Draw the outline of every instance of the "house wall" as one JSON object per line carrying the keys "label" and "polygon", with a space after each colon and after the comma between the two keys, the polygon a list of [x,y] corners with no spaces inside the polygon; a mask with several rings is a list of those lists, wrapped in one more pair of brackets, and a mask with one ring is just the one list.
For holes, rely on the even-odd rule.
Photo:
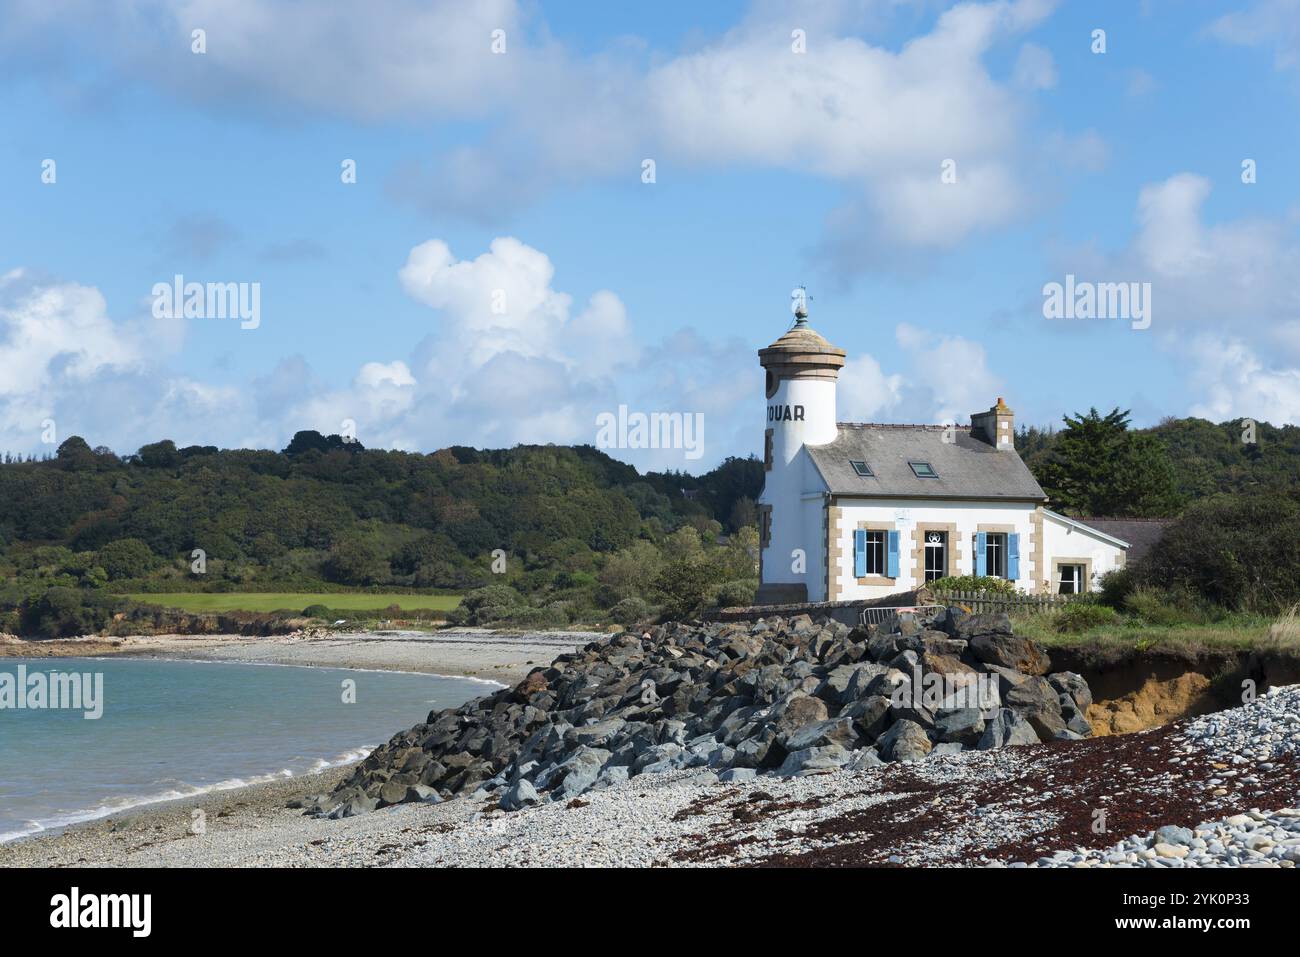
{"label": "house wall", "polygon": [[1085,565],[1091,579],[1089,586],[1091,590],[1096,590],[1101,576],[1124,565],[1126,560],[1126,552],[1118,546],[1085,529],[1071,525],[1044,511],[1042,523],[1047,557],[1046,565],[1050,578],[1050,588],[1044,589],[1054,593],[1058,590],[1059,578],[1057,565],[1064,563]]}
{"label": "house wall", "polygon": [[[1023,591],[1036,591],[1041,580],[1038,541],[1040,524],[1034,520],[1037,509],[1033,503],[959,502],[915,500],[894,501],[837,497],[832,505],[839,510],[836,533],[827,551],[838,558],[835,581],[830,586],[835,601],[882,597],[896,592],[912,590],[924,582],[924,553],[918,545],[927,528],[949,530],[949,573],[969,576],[975,573],[975,537],[978,531],[1014,532],[1020,536],[1020,575],[1015,584]],[[860,527],[896,530],[899,534],[899,576],[895,579],[871,579],[864,581],[855,578],[853,532]]]}

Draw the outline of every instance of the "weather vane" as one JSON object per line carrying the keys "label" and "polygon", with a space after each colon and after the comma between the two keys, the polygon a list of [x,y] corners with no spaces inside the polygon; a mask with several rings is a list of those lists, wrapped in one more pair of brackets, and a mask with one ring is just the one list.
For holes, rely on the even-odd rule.
{"label": "weather vane", "polygon": [[796,320],[796,324],[802,324],[806,322],[808,317],[808,303],[814,298],[807,293],[806,286],[802,284],[792,291],[791,298],[793,303],[792,307]]}

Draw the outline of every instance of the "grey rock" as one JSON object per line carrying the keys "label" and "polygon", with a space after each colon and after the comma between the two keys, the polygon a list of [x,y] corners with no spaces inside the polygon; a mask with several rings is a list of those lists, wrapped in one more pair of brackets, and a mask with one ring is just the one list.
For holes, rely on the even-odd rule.
{"label": "grey rock", "polygon": [[433,788],[427,786],[416,784],[418,785],[409,786],[404,799],[404,803],[441,803],[442,799],[438,792]]}
{"label": "grey rock", "polygon": [[1060,715],[1059,695],[1046,679],[1039,677],[1031,676],[1008,691],[1003,697],[1004,706],[1023,711],[1047,711]]}
{"label": "grey rock", "polygon": [[738,743],[735,750],[735,765],[739,767],[757,768],[763,764],[775,738],[775,733],[770,729],[766,732]]}
{"label": "grey rock", "polygon": [[607,766],[601,772],[591,790],[600,790],[626,782],[630,776],[628,766]]}
{"label": "grey rock", "polygon": [[886,633],[876,632],[867,642],[868,655],[876,662],[886,662],[893,659],[901,650],[899,643],[900,636],[892,633]]}
{"label": "grey rock", "polygon": [[882,695],[874,695],[857,700],[841,710],[839,717],[852,720],[866,740],[874,740],[886,729],[894,717],[892,713],[890,699]]}
{"label": "grey rock", "polygon": [[1039,743],[1038,734],[1025,718],[1011,709],[1003,707],[993,716],[987,719],[984,732],[976,746],[980,750],[988,750],[998,748]]}
{"label": "grey rock", "polygon": [[[978,661],[1011,669],[1030,675],[1044,675],[1050,670],[1050,658],[1028,639],[1008,632],[975,635],[970,639],[969,650]],[[972,616],[973,618],[996,617],[1007,617],[1002,616]]]}
{"label": "grey rock", "polygon": [[582,793],[594,784],[602,768],[610,756],[609,751],[581,746],[560,764],[560,768],[564,773],[557,789],[560,798],[570,798]]}
{"label": "grey rock", "polygon": [[883,759],[891,761],[909,761],[918,760],[928,754],[932,748],[932,744],[923,727],[914,721],[904,718],[896,722],[877,742],[877,747]]}
{"label": "grey rock", "polygon": [[778,735],[785,735],[806,725],[824,721],[829,717],[829,712],[824,701],[819,698],[801,694],[797,694],[788,699],[777,703],[773,706],[772,714],[775,719],[775,728]]}
{"label": "grey rock", "polygon": [[508,811],[515,811],[527,806],[538,803],[541,799],[534,787],[526,780],[521,779],[506,791],[502,796],[499,802],[501,808]]}
{"label": "grey rock", "polygon": [[777,772],[780,776],[789,776],[816,771],[822,771],[841,767],[849,761],[850,753],[837,745],[810,748],[789,753]]}
{"label": "grey rock", "polygon": [[1091,737],[1093,733],[1092,728],[1086,717],[1078,711],[1074,710],[1067,714],[1063,708],[1063,716],[1066,720],[1066,725],[1067,729],[1083,738],[1087,737]]}
{"label": "grey rock", "polygon": [[377,805],[381,808],[402,803],[406,801],[407,786],[390,780],[379,789]]}
{"label": "grey rock", "polygon": [[718,776],[719,781],[725,783],[743,783],[755,780],[757,777],[757,770],[750,768],[732,767],[722,771]]}
{"label": "grey rock", "polygon": [[936,715],[934,727],[938,741],[947,743],[952,742],[970,744],[976,743],[984,732],[985,722],[982,712],[975,707],[940,711]]}
{"label": "grey rock", "polygon": [[966,651],[969,643],[965,640],[952,638],[943,632],[932,630],[922,631],[919,638],[922,651],[932,654],[960,658]]}
{"label": "grey rock", "polygon": [[[978,636],[1011,635],[1013,631],[1009,617],[1006,613],[991,613],[962,615],[953,623],[949,633],[955,637],[969,642]],[[948,612],[952,615],[952,607]]]}
{"label": "grey rock", "polygon": [[327,817],[331,819],[340,819],[374,811],[379,807],[378,801],[365,795],[360,795],[337,806],[328,813]]}
{"label": "grey rock", "polygon": [[586,725],[572,728],[565,733],[565,742],[571,746],[580,745],[595,747],[602,747],[612,740],[624,728],[626,721],[619,717],[611,717]]}
{"label": "grey rock", "polygon": [[874,748],[865,748],[854,752],[846,767],[851,770],[863,770],[868,768],[881,766],[885,763]]}
{"label": "grey rock", "polygon": [[857,733],[851,719],[846,717],[808,724],[778,739],[788,751],[797,751],[820,746],[836,745],[850,750],[857,738]]}
{"label": "grey rock", "polygon": [[1091,691],[1085,679],[1076,673],[1070,672],[1059,672],[1046,676],[1052,687],[1060,693],[1068,695],[1080,711],[1085,711],[1093,702]]}
{"label": "grey rock", "polygon": [[1006,668],[995,664],[981,663],[980,667],[988,674],[997,677],[1000,695],[1005,699],[1006,694],[1013,688],[1023,683],[1029,676],[1010,668]]}
{"label": "grey rock", "polygon": [[1163,843],[1171,845],[1192,845],[1196,835],[1188,828],[1174,825],[1165,825],[1156,830],[1154,839],[1156,843]]}

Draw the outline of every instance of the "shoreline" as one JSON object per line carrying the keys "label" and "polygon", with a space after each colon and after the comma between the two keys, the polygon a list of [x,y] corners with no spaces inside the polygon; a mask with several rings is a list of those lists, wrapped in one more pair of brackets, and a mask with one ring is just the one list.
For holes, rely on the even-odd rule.
{"label": "shoreline", "polygon": [[16,639],[0,642],[0,658],[135,657],[213,661],[414,673],[453,678],[471,678],[508,686],[520,682],[534,667],[546,667],[559,654],[573,650],[604,634],[590,631],[510,632],[468,628],[434,632],[398,631],[370,632],[341,632],[312,635],[295,634],[271,636],[211,635],[196,636],[171,634],[114,638],[84,638],[29,641]]}
{"label": "shoreline", "polygon": [[[434,634],[419,632],[335,633],[318,636],[163,635],[100,639],[11,640],[0,642],[0,659],[21,657],[34,659],[135,657],[149,659],[396,672],[483,682],[485,694],[519,682],[535,667],[549,665],[554,658],[600,636],[594,632],[498,632],[485,629],[460,629]],[[0,843],[0,866],[42,866],[115,865],[123,853],[135,853],[163,841],[198,839],[189,832],[192,810],[202,810],[209,821],[242,822],[255,831],[272,822],[313,821],[284,806],[291,799],[328,790],[351,771],[360,759],[289,777],[146,802],[101,816],[25,835]]]}
{"label": "shoreline", "polygon": [[[669,866],[1178,866],[1154,831],[1167,825],[1190,830],[1202,848],[1190,847],[1187,866],[1297,866],[1300,846],[1275,842],[1278,827],[1300,832],[1300,764],[1293,757],[1297,734],[1290,719],[1300,707],[1300,687],[1280,688],[1238,707],[1128,735],[932,756],[924,760],[782,777],[772,772],[727,783],[705,766],[638,776],[571,801],[545,801],[515,813],[500,810],[497,796],[463,797],[437,804],[403,804],[340,820],[309,817],[285,803],[327,790],[352,771],[352,764],[234,789],[180,798],[0,845],[0,867],[212,867]],[[1114,833],[1100,837],[1072,810],[1114,802]],[[193,833],[194,810],[203,810],[203,833]],[[935,801],[945,809],[940,821],[932,818]]]}

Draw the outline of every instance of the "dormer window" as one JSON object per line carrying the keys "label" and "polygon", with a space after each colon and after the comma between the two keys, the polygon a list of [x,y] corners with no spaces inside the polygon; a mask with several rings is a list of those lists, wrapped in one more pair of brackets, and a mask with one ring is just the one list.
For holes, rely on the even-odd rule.
{"label": "dormer window", "polygon": [[855,460],[850,460],[850,465],[858,476],[863,477],[872,477],[875,475],[865,461]]}
{"label": "dormer window", "polygon": [[930,463],[926,462],[910,461],[909,465],[917,478],[938,478],[937,472],[933,468]]}

